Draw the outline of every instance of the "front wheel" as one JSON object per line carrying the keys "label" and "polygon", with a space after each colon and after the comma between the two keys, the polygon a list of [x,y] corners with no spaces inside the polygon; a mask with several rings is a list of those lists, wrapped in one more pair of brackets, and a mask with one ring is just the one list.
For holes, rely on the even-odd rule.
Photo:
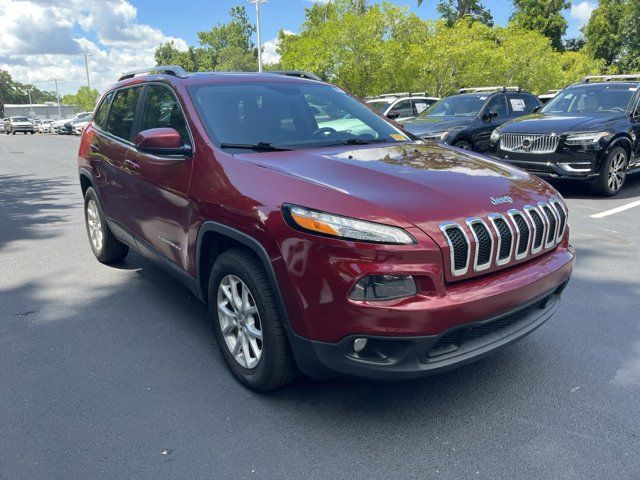
{"label": "front wheel", "polygon": [[615,196],[622,188],[626,179],[628,160],[628,156],[626,150],[621,147],[616,147],[609,152],[601,167],[599,175],[592,186],[594,193],[604,196]]}
{"label": "front wheel", "polygon": [[263,267],[257,258],[248,251],[235,249],[223,253],[214,264],[209,278],[209,308],[214,320],[214,328],[218,344],[227,366],[238,380],[244,385],[254,391],[267,391],[275,389],[296,379],[297,372],[284,328],[273,288]]}
{"label": "front wheel", "polygon": [[460,149],[465,150],[471,151],[472,150],[472,146],[471,145],[468,141],[464,140],[461,140],[454,143],[453,146]]}

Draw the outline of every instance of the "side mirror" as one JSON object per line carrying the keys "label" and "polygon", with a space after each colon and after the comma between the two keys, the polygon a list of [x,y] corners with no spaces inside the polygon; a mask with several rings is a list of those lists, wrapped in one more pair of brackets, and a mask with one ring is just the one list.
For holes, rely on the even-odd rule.
{"label": "side mirror", "polygon": [[135,145],[138,150],[148,153],[162,155],[182,155],[189,156],[192,152],[192,147],[182,144],[182,139],[178,131],[172,128],[155,128],[139,132],[136,136],[135,141]]}
{"label": "side mirror", "polygon": [[396,119],[400,117],[400,114],[396,112],[390,112],[385,116],[390,119]]}
{"label": "side mirror", "polygon": [[539,105],[534,108],[532,112],[534,113],[538,113],[542,108],[543,107]]}
{"label": "side mirror", "polygon": [[483,116],[483,117],[485,120],[490,122],[491,121],[499,116],[498,112],[494,111],[487,111]]}

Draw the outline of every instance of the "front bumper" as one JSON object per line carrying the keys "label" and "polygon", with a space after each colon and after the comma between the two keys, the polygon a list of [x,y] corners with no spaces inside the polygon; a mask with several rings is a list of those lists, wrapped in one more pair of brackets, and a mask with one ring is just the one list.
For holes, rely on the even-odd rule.
{"label": "front bumper", "polygon": [[[299,368],[306,374],[315,378],[325,378],[335,375],[353,376],[381,380],[414,378],[451,369],[483,358],[531,333],[548,320],[558,309],[561,294],[567,283],[566,281],[554,290],[510,312],[487,320],[474,322],[450,329],[439,335],[412,337],[387,337],[352,335],[335,344],[313,341],[290,334],[291,343]],[[359,353],[355,352],[353,346],[355,338],[366,338],[368,342],[366,348]]]}
{"label": "front bumper", "polygon": [[587,180],[598,176],[602,152],[600,145],[588,146],[568,146],[561,144],[556,152],[545,154],[522,153],[502,150],[496,144],[492,148],[493,156],[501,161],[506,162],[530,172],[538,176],[546,178]]}

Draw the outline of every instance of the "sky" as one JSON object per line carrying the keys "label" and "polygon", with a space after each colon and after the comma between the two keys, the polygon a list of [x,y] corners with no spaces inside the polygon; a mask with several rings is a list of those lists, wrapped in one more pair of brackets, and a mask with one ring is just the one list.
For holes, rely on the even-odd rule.
{"label": "sky", "polygon": [[[115,81],[123,71],[154,65],[153,51],[161,43],[172,39],[178,48],[185,49],[189,45],[197,43],[197,32],[228,21],[228,11],[235,5],[246,5],[251,20],[255,22],[255,7],[245,0],[0,0],[0,69],[7,70],[17,82],[34,84],[42,90],[54,90],[54,79],[58,79],[59,94],[73,93],[86,82],[83,51],[87,51],[92,86],[102,91]],[[269,0],[260,8],[265,63],[277,61],[275,48],[278,31],[282,29],[297,33],[304,19],[304,9],[317,0]],[[578,36],[579,30],[588,20],[597,0],[577,0],[565,14],[569,22],[568,38]],[[415,1],[392,0],[395,4],[409,7],[411,11],[426,19],[437,19],[436,0],[425,0],[420,8]],[[511,0],[484,0],[485,6],[490,9],[496,22],[505,25],[512,12]]]}

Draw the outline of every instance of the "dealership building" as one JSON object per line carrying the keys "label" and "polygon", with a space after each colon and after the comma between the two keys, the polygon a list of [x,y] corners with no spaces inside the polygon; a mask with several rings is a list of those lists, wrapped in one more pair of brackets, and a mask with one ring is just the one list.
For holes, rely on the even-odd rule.
{"label": "dealership building", "polygon": [[4,118],[15,116],[24,116],[29,118],[42,119],[56,119],[73,117],[76,112],[76,107],[67,105],[59,105],[54,102],[47,102],[42,104],[4,104],[3,117]]}

